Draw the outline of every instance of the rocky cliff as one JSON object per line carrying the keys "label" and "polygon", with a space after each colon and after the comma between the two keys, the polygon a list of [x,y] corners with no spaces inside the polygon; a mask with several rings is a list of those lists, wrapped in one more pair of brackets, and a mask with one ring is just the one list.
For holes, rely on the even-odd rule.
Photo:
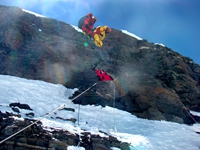
{"label": "rocky cliff", "polygon": [[[169,48],[158,44],[150,43],[146,40],[138,39],[122,32],[121,30],[113,29],[104,41],[104,46],[101,48],[96,47],[93,42],[86,37],[69,24],[51,18],[39,17],[23,11],[22,9],[15,7],[0,6],[0,19],[2,20],[0,24],[0,74],[16,76],[29,79],[41,80],[49,82],[62,84],[69,88],[79,88],[72,98],[79,94],[95,83],[98,84],[79,98],[74,101],[83,105],[92,104],[106,106],[106,105],[127,111],[139,117],[155,120],[162,120],[190,124],[195,122],[188,113],[188,109],[200,112],[200,66],[187,57],[185,57]],[[78,135],[72,135],[68,131],[56,130],[50,132],[42,128],[40,122],[30,127],[26,131],[21,133],[14,138],[0,145],[0,149],[66,149],[67,145],[78,145]],[[85,149],[108,149],[113,146],[123,149],[127,149],[127,143],[122,143],[113,137],[104,138],[88,133],[82,133],[84,142],[82,145]],[[17,121],[11,117],[15,114],[7,112],[8,113],[0,113],[1,140],[20,129],[25,127],[30,124],[33,120]],[[100,82],[92,69],[95,65],[97,69],[103,69],[114,78],[113,82]],[[87,42],[88,46],[83,44]]]}
{"label": "rocky cliff", "polygon": [[[32,119],[18,120],[13,119],[13,117],[19,117],[21,116],[11,113],[3,113],[2,114],[0,110],[0,134],[1,132],[0,141],[0,150],[66,150],[68,146],[80,146],[85,148],[85,150],[110,150],[110,147],[116,147],[122,150],[129,150],[129,143],[119,141],[117,138],[109,135],[102,137],[97,134],[93,134],[87,131],[80,133],[80,135],[61,129],[56,129],[50,126],[50,128],[42,126],[42,122],[38,121]],[[6,140],[9,136],[13,136],[13,137]],[[103,135],[107,133],[102,132]],[[20,132],[18,134],[14,133]],[[18,131],[22,130],[21,132]],[[5,140],[4,142],[1,141]],[[32,123],[35,122],[35,124]]]}
{"label": "rocky cliff", "polygon": [[[186,110],[185,107],[190,110],[200,111],[200,66],[187,57],[185,57],[169,48],[158,44],[150,43],[146,40],[141,40],[124,33],[120,30],[112,29],[112,33],[109,34],[104,41],[104,45],[101,49],[94,45],[92,40],[87,39],[84,35],[69,24],[51,18],[37,17],[35,15],[25,12],[21,9],[16,7],[10,7],[0,6],[0,19],[3,20],[0,24],[0,74],[16,76],[30,79],[41,80],[49,82],[62,84],[69,88],[79,88],[79,92],[74,93],[74,97],[78,94],[95,83],[99,83],[94,88],[82,96],[81,99],[77,99],[74,103],[80,103],[84,105],[91,104],[106,106],[107,105],[116,107],[119,109],[125,110],[139,117],[156,120],[164,120],[189,124],[193,122]],[[98,69],[103,69],[114,78],[114,82],[100,82],[91,68],[95,66]],[[89,45],[85,47],[84,42],[87,42]],[[115,106],[113,104],[114,100]]]}

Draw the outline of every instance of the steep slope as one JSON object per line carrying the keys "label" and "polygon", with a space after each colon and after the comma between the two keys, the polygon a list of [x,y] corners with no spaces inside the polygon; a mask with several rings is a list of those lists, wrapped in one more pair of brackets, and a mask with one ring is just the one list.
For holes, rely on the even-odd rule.
{"label": "steep slope", "polygon": [[[0,150],[51,150],[72,150],[70,146],[75,146],[74,150],[87,150],[153,150],[166,150],[170,149],[182,150],[199,150],[200,143],[199,124],[187,125],[164,121],[157,121],[138,118],[130,113],[114,108],[107,106],[105,107],[90,105],[81,106],[72,102],[72,101],[67,98],[78,89],[68,89],[59,84],[53,84],[41,81],[31,80],[10,76],[0,75],[0,134]],[[17,99],[21,103],[16,103]]]}
{"label": "steep slope", "polygon": [[[64,85],[69,88],[79,88],[79,91],[75,93],[75,96],[92,85],[97,81],[98,85],[80,98],[82,99],[76,99],[75,103],[113,106],[132,113],[137,116],[149,119],[172,121],[182,123],[193,123],[184,106],[191,110],[200,111],[200,66],[194,63],[190,58],[184,57],[167,47],[158,44],[150,43],[146,40],[139,40],[122,32],[122,31],[115,29],[106,37],[103,48],[97,47],[81,33],[76,30],[69,24],[54,19],[42,17],[36,17],[35,15],[22,11],[20,8],[0,6],[0,19],[4,20],[0,25],[0,74],[7,75],[11,75],[31,79],[42,80],[53,83],[59,83]],[[111,82],[99,82],[94,72],[91,68],[95,66],[98,69],[103,69],[115,79],[114,84]],[[83,42],[88,42],[89,46],[85,47]],[[113,96],[115,99],[115,105],[113,105]]]}

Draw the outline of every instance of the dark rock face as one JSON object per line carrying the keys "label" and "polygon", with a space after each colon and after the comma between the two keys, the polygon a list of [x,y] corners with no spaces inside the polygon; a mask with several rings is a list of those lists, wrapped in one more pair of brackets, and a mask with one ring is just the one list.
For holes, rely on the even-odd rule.
{"label": "dark rock face", "polygon": [[[184,57],[169,48],[142,40],[138,40],[114,28],[104,41],[104,45],[101,49],[94,45],[92,40],[88,40],[84,35],[76,30],[68,24],[51,18],[41,18],[23,11],[19,8],[0,6],[0,19],[4,20],[0,25],[0,74],[16,76],[30,79],[41,80],[49,82],[62,84],[69,88],[79,87],[79,91],[73,95],[76,96],[96,82],[98,83],[96,86],[82,96],[81,100],[76,98],[75,103],[100,105],[105,106],[107,105],[116,107],[120,109],[125,110],[139,117],[157,120],[164,120],[187,124],[194,123],[184,108],[185,107],[191,110],[200,111],[200,66],[194,63],[190,58]],[[100,82],[91,68],[96,65],[96,69],[103,69],[114,78],[114,82]],[[85,47],[83,42],[88,42],[89,46]]]}
{"label": "dark rock face", "polygon": [[[54,129],[49,129],[52,131],[50,131],[44,127],[42,127],[42,123],[40,122],[33,124],[36,120],[33,120],[27,119],[23,121],[16,120],[12,119],[13,114],[6,113],[6,114],[0,112],[0,134],[1,132],[0,141],[1,141],[5,140],[3,143],[0,143],[0,150],[25,150],[29,149],[36,150],[57,149],[62,150],[66,150],[69,144],[70,145],[79,146],[83,147],[87,150],[110,150],[110,147],[116,147],[121,149],[122,150],[128,150],[129,148],[129,144],[125,142],[120,142],[117,138],[110,136],[104,137],[86,132],[81,133],[81,134],[80,138],[79,135],[68,132],[70,131]],[[15,135],[15,137],[9,138],[10,139],[4,140],[8,137],[12,136],[12,135],[20,130],[24,130],[23,131]],[[26,130],[22,129],[26,128]],[[29,125],[34,124],[31,126]],[[28,128],[26,127],[29,126]]]}

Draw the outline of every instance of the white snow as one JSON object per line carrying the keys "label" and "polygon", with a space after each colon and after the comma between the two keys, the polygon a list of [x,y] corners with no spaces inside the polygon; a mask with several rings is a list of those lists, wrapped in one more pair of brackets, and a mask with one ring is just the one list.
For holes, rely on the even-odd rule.
{"label": "white snow", "polygon": [[[137,39],[138,40],[143,40],[143,39],[136,35],[127,31],[128,30],[121,30],[122,32]],[[34,12],[28,10],[22,9],[22,10],[31,14],[33,14],[37,17],[45,17],[45,16],[38,14]],[[72,25],[71,25],[73,28],[79,32],[82,32],[82,30],[76,26]],[[161,43],[155,43],[155,45],[160,45],[164,47],[165,47],[165,45]],[[39,31],[42,31],[40,28]]]}
{"label": "white snow", "polygon": [[22,9],[24,11],[31,14],[35,15],[37,17],[45,17],[45,16],[38,14],[34,12],[28,10]]}
{"label": "white snow", "polygon": [[155,43],[155,45],[159,45],[165,47],[165,45],[161,43]]}
{"label": "white snow", "polygon": [[[137,39],[140,40],[144,40],[138,36],[136,36],[136,35],[125,30],[121,30],[122,32]],[[81,32],[83,31],[79,28],[73,25],[71,25],[73,28],[79,32]]]}
{"label": "white snow", "polygon": [[73,28],[79,32],[82,32],[82,30],[76,26],[72,25],[71,25]]}
{"label": "white snow", "polygon": [[[64,121],[60,119],[56,119],[56,117],[61,117],[65,119],[75,118],[78,119],[78,105],[74,104],[67,98],[70,96],[78,89],[68,89],[59,84],[53,84],[42,81],[25,79],[12,76],[0,75],[0,110],[3,112],[13,112],[9,105],[10,103],[19,102],[23,104],[28,104],[34,111],[20,109],[22,117],[25,117],[25,113],[34,112],[34,119],[40,119],[42,118],[43,126],[50,130],[50,127],[66,129],[73,133],[78,133],[86,131],[103,136],[108,136],[103,133],[98,131],[100,130],[116,137],[122,141],[130,142],[130,148],[134,150],[178,150],[182,149],[187,150],[199,150],[200,144],[200,134],[195,133],[195,131],[200,132],[200,127],[198,123],[191,126],[183,124],[163,121],[154,121],[145,119],[141,119],[127,112],[106,106],[107,107],[88,105],[84,106],[80,106],[79,122],[73,123],[69,121]],[[64,106],[68,108],[74,108],[76,112],[63,110],[56,110],[61,106]],[[71,146],[67,149],[74,150],[74,149],[81,150],[85,149],[81,147]],[[50,113],[48,117],[44,118],[43,117],[48,113]],[[54,110],[58,111],[55,113],[51,113]],[[116,150],[118,148],[112,148]]]}
{"label": "white snow", "polygon": [[67,150],[86,150],[84,148],[80,147],[73,146],[69,146]]}
{"label": "white snow", "polygon": [[136,35],[125,30],[121,30],[122,32],[137,39],[139,40],[143,40],[143,39],[137,36]]}
{"label": "white snow", "polygon": [[[130,148],[134,150],[178,150],[182,149],[187,150],[199,150],[200,146],[200,134],[194,132],[200,132],[200,127],[198,123],[191,126],[183,124],[163,121],[154,121],[145,119],[141,119],[127,112],[106,106],[107,107],[88,105],[84,106],[80,106],[79,123],[66,122],[55,117],[61,117],[65,119],[75,118],[78,119],[78,105],[74,104],[68,99],[77,89],[68,89],[59,84],[53,84],[42,81],[25,79],[12,76],[0,75],[0,110],[5,113],[6,111],[15,113],[9,106],[10,103],[19,102],[22,104],[28,104],[34,111],[28,110],[20,109],[20,113],[24,119],[26,113],[33,112],[35,113],[34,119],[42,119],[43,125],[50,130],[50,127],[65,129],[73,133],[80,133],[86,131],[103,136],[108,136],[103,133],[100,130],[118,138],[120,140],[130,143]],[[131,36],[139,40],[143,39],[125,30],[121,30],[122,32]],[[75,112],[70,111],[58,110],[59,107],[75,108]],[[68,150],[85,150],[82,147],[70,146],[69,145]],[[23,9],[23,11],[33,14],[38,17],[45,17],[45,16]],[[72,25],[71,26],[79,32],[83,31],[77,27]],[[200,116],[198,112],[191,111],[192,114]],[[49,116],[45,117],[47,113],[51,114]],[[112,150],[119,150],[113,147]],[[55,109],[57,113],[52,113]],[[158,45],[164,46],[162,43]],[[39,29],[37,30],[41,31],[43,30]]]}
{"label": "white snow", "polygon": [[200,112],[190,111],[190,113],[196,116],[200,116]]}

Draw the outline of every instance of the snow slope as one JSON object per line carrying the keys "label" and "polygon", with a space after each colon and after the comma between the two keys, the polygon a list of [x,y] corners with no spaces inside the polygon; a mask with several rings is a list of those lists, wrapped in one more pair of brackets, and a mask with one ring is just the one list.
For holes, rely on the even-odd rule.
{"label": "snow slope", "polygon": [[[34,110],[26,110],[20,109],[22,116],[25,117],[25,113],[34,112],[34,118],[39,119],[43,118],[42,122],[44,126],[49,127],[68,129],[70,132],[79,133],[85,130],[103,136],[107,136],[98,130],[103,131],[118,138],[119,140],[128,142],[131,144],[131,148],[135,150],[178,150],[182,149],[187,150],[199,150],[200,146],[200,134],[195,133],[195,131],[200,131],[200,127],[198,123],[191,126],[175,123],[163,121],[154,121],[145,119],[141,119],[127,112],[119,110],[114,108],[89,105],[84,106],[80,106],[79,122],[74,123],[56,119],[56,117],[60,117],[68,119],[70,118],[74,118],[78,119],[78,105],[73,103],[73,102],[67,98],[72,95],[77,89],[68,89],[59,84],[53,84],[41,81],[31,80],[10,76],[0,75],[0,110],[4,112],[8,111],[13,112],[9,105],[11,103],[18,102],[28,104]],[[46,114],[58,109],[58,108],[62,106],[69,108],[74,108],[76,112],[59,110],[43,119]],[[82,149],[84,148],[71,147],[70,149]]]}

